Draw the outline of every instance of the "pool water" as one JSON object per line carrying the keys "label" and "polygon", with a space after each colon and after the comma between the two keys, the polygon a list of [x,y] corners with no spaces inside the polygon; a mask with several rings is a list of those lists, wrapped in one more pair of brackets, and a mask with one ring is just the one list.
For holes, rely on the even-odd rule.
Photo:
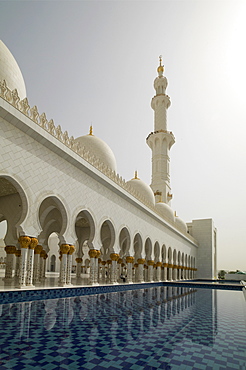
{"label": "pool water", "polygon": [[213,369],[246,369],[246,303],[243,292],[211,289],[199,289],[163,286],[153,288],[77,297],[6,304],[0,306],[0,369],[43,369],[47,370],[58,369]]}

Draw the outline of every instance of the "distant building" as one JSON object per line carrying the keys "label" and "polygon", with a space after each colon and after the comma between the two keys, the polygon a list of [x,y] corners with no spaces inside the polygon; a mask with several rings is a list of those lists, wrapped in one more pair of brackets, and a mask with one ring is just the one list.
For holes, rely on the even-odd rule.
{"label": "distant building", "polygon": [[[0,152],[1,159],[0,182],[0,222],[7,219],[8,229],[4,239],[7,254],[5,279],[11,279],[16,274],[19,288],[39,283],[46,271],[60,271],[60,284],[65,286],[71,283],[71,270],[76,268],[78,280],[82,269],[86,269],[90,274],[90,284],[108,281],[115,284],[123,274],[129,282],[158,281],[216,277],[217,252],[216,231],[212,219],[194,220],[188,224],[178,217],[171,208],[172,193],[170,182],[170,150],[175,141],[174,135],[167,127],[167,111],[171,103],[169,97],[166,93],[167,83],[161,59],[157,70],[158,74],[154,82],[155,94],[151,103],[154,113],[154,128],[146,140],[152,152],[152,180],[150,186],[144,183],[136,172],[133,178],[126,182],[117,172],[116,161],[113,153],[106,143],[94,135],[91,127],[89,134],[73,139],[43,113],[39,114],[37,106],[30,107],[26,95],[25,83],[18,65],[10,52],[4,44],[0,42]],[[69,94],[66,102],[60,102],[69,106]],[[57,242],[54,238],[54,232],[57,236]],[[122,146],[122,151],[128,149]]]}

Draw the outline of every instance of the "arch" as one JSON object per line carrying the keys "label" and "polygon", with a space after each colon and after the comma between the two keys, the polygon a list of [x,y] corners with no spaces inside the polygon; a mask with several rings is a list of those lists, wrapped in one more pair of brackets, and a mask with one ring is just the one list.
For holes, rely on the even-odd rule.
{"label": "arch", "polygon": [[171,264],[172,264],[172,250],[170,246],[168,249],[168,263]]}
{"label": "arch", "polygon": [[83,257],[84,253],[84,246],[86,246],[87,248],[88,243],[90,244],[94,238],[95,234],[95,224],[94,220],[92,216],[88,210],[81,210],[77,215],[74,223],[75,233],[78,239],[78,248],[77,253],[78,257]]}
{"label": "arch", "polygon": [[50,270],[51,272],[55,272],[56,270],[56,256],[54,254],[51,256],[50,263]]}
{"label": "arch", "polygon": [[123,227],[120,232],[119,237],[120,252],[120,256],[124,258],[125,257],[128,255],[129,255],[130,245],[130,240],[131,242],[130,235],[130,234],[127,228],[125,227]]}
{"label": "arch", "polygon": [[160,247],[158,242],[157,241],[154,245],[154,258],[155,262],[159,262],[160,260]]}
{"label": "arch", "polygon": [[22,187],[14,178],[8,175],[0,175],[0,207],[1,211],[0,218],[0,222],[6,220],[7,222],[7,229],[6,234],[4,239],[6,244],[16,244],[18,239],[18,227],[25,219],[27,215],[28,211],[28,205],[27,196]]}
{"label": "arch", "polygon": [[109,259],[109,256],[113,249],[115,242],[115,231],[112,222],[109,220],[105,220],[102,224],[100,230],[100,235],[102,247],[101,248],[101,255],[103,260],[105,260]]}
{"label": "arch", "polygon": [[137,259],[142,257],[142,253],[143,245],[142,239],[139,233],[137,233],[134,238],[133,243],[134,253],[135,261],[137,261]]}
{"label": "arch", "polygon": [[167,252],[165,244],[163,244],[162,247],[161,252],[162,262],[165,263],[167,258]]}
{"label": "arch", "polygon": [[147,238],[145,242],[145,250],[146,260],[151,260],[152,252],[152,243],[150,239],[151,238]]}
{"label": "arch", "polygon": [[67,213],[63,204],[59,198],[55,196],[48,196],[40,203],[39,210],[39,221],[42,231],[40,234],[39,239],[42,243],[43,241],[46,245],[49,237],[54,231],[59,236],[63,235],[67,227],[68,218]]}

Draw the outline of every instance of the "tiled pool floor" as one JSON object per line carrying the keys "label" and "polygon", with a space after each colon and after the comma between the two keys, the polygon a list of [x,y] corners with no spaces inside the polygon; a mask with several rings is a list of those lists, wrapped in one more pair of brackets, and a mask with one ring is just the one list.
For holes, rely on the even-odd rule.
{"label": "tiled pool floor", "polygon": [[212,289],[197,289],[178,287],[162,287],[153,288],[59,299],[34,301],[1,305],[0,314],[0,369],[70,369],[213,369],[246,369],[246,306],[243,293],[239,291],[227,291]]}

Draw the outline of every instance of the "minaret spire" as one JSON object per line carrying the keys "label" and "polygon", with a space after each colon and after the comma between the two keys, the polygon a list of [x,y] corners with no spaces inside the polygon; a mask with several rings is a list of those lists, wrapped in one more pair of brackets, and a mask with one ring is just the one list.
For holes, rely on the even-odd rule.
{"label": "minaret spire", "polygon": [[152,99],[151,106],[154,111],[154,130],[146,139],[147,143],[152,151],[152,178],[151,187],[154,193],[161,193],[162,201],[168,204],[172,198],[170,183],[170,176],[169,165],[170,163],[169,152],[175,141],[174,135],[169,131],[167,129],[167,110],[171,104],[169,96],[165,94],[168,83],[166,77],[163,76],[164,71],[164,67],[162,64],[162,55],[159,59],[160,64],[157,69],[158,75],[154,81],[154,87],[156,91],[156,95]]}

